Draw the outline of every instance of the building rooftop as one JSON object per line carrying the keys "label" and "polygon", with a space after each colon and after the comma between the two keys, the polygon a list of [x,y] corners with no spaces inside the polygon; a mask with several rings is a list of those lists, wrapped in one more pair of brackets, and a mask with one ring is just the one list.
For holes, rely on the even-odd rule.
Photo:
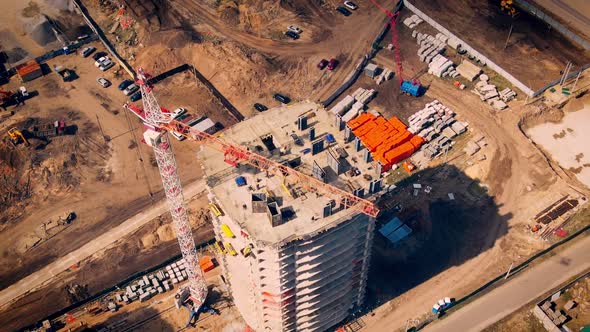
{"label": "building rooftop", "polygon": [[[319,178],[323,177],[325,182],[349,192],[362,191],[361,197],[368,198],[370,182],[380,179],[373,161],[365,162],[368,154],[363,150],[357,151],[354,141],[345,144],[345,131],[337,130],[334,116],[315,103],[306,102],[269,110],[237,124],[222,133],[221,138],[280,163],[286,164],[302,173]],[[332,202],[328,196],[305,191],[303,187],[280,176],[260,172],[254,167],[242,164],[235,168],[226,163],[222,153],[210,146],[203,145],[200,155],[210,189],[225,215],[221,218],[228,217],[239,224],[253,239],[270,244],[282,243],[314,234],[349,219],[358,212],[340,207],[339,202]],[[235,179],[242,176],[247,183],[240,187]],[[310,133],[312,126],[316,136],[310,140]]]}

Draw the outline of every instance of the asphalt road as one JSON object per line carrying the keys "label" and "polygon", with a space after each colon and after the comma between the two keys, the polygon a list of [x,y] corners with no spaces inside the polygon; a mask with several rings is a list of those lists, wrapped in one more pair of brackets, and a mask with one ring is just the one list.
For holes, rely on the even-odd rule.
{"label": "asphalt road", "polygon": [[433,323],[424,330],[429,332],[458,331],[479,331],[510,314],[539,296],[564,283],[569,279],[581,273],[590,268],[590,237],[585,237],[555,255],[540,263],[515,275],[512,280],[437,322]]}
{"label": "asphalt road", "polygon": [[[57,275],[77,263],[89,257],[136,230],[151,220],[167,212],[168,208],[165,198],[155,204],[132,217],[81,247],[58,259],[1,291],[0,294],[0,308],[8,304],[29,292],[41,286],[49,281]],[[184,187],[184,195],[186,200],[196,196],[205,190],[205,184],[203,180],[199,180]]]}

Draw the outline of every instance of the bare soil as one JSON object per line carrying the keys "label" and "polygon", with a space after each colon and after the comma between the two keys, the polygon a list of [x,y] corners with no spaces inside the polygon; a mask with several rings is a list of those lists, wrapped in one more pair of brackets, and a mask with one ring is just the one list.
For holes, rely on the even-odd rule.
{"label": "bare soil", "polygon": [[[115,245],[82,262],[76,267],[71,268],[43,288],[31,293],[4,310],[0,314],[0,320],[4,322],[0,330],[5,331],[12,331],[34,323],[41,319],[82,299],[114,285],[132,275],[156,265],[175,255],[181,254],[171,224],[169,215],[155,219],[143,226],[131,235],[122,239]],[[193,226],[195,242],[200,243],[211,239],[214,235],[210,222],[206,219],[198,218],[206,204],[206,198],[202,196],[189,204],[191,224]],[[86,292],[75,298],[69,295],[65,288],[74,285],[80,285]]]}
{"label": "bare soil", "polygon": [[413,4],[446,28],[488,57],[526,85],[535,90],[560,77],[560,70],[563,70],[568,60],[579,66],[590,62],[590,55],[571,43],[564,37],[549,29],[546,24],[533,18],[522,10],[514,22],[514,29],[507,48],[504,48],[512,20],[502,13],[498,1],[482,0],[473,1],[461,0],[443,1],[415,0]]}

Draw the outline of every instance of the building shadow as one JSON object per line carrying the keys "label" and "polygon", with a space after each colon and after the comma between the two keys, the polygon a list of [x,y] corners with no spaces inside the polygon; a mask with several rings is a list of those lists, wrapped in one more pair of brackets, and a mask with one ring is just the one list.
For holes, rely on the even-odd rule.
{"label": "building shadow", "polygon": [[[513,215],[500,215],[498,207],[483,184],[469,177],[454,165],[443,165],[413,173],[410,177],[397,183],[397,188],[379,198],[378,205],[382,207],[382,213],[377,220],[364,310],[368,312],[374,308],[405,293],[454,266],[459,266],[493,247],[495,241],[507,233],[507,222]],[[396,216],[412,229],[412,233],[403,240],[393,243],[380,233],[379,229]],[[441,293],[431,300],[433,304],[440,298],[457,296],[457,294]],[[414,184],[419,184],[422,188],[415,188]]]}

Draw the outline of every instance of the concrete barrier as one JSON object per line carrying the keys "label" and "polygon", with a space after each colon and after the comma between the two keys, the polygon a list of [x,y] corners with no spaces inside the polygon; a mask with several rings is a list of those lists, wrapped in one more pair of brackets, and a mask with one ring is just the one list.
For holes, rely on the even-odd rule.
{"label": "concrete barrier", "polygon": [[586,50],[590,50],[590,42],[586,39],[582,37],[566,27],[538,8],[527,1],[523,0],[515,0],[515,4],[520,8],[550,25],[554,29],[558,31],[567,38],[573,42],[577,44]]}

